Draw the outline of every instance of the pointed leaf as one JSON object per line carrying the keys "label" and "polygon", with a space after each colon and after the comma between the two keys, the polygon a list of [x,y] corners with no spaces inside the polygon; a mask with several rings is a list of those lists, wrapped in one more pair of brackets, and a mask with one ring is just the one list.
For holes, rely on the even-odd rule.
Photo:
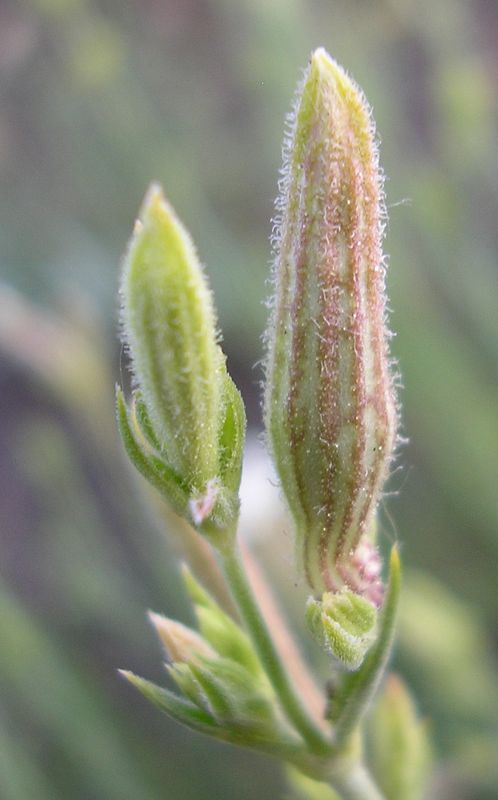
{"label": "pointed leaf", "polygon": [[131,683],[150,701],[179,722],[195,730],[205,733],[211,733],[215,727],[214,721],[208,713],[192,703],[176,695],[172,692],[136,675],[129,671],[121,670],[120,673]]}
{"label": "pointed leaf", "polygon": [[226,488],[234,493],[238,493],[241,478],[243,451],[245,438],[246,420],[244,404],[241,396],[230,376],[226,374],[223,384],[223,397],[225,405],[224,418],[221,430],[220,441],[220,475],[222,482]]}
{"label": "pointed leaf", "polygon": [[173,664],[165,664],[166,671],[185,697],[197,706],[207,712],[210,717],[213,716],[211,707],[203,688],[194,675],[191,668],[191,664],[177,662]]}
{"label": "pointed leaf", "polygon": [[343,742],[354,730],[363,716],[381,680],[389,658],[394,637],[395,623],[401,584],[401,566],[398,550],[395,545],[391,551],[389,581],[383,607],[379,616],[378,635],[375,643],[368,653],[360,669],[356,672],[346,675],[336,695],[332,698],[329,717],[335,724],[335,737],[337,743]]}
{"label": "pointed leaf", "polygon": [[116,386],[116,401],[118,425],[123,444],[130,459],[142,476],[165,496],[175,512],[181,515],[185,515],[188,499],[186,489],[178,475],[169,467],[157,457],[146,451],[142,443],[138,440],[130,422],[129,415],[125,399],[121,388]]}
{"label": "pointed leaf", "polygon": [[200,664],[192,665],[192,673],[204,691],[214,715],[218,722],[233,726],[241,726],[248,730],[252,728],[260,735],[276,730],[276,715],[271,696],[259,682],[242,666],[229,659],[221,658],[215,660],[202,658]]}
{"label": "pointed leaf", "polygon": [[234,719],[235,715],[235,703],[229,687],[217,676],[216,663],[214,660],[210,665],[204,664],[190,664],[190,670],[192,675],[198,683],[202,690],[206,698],[213,715],[218,722],[227,722]]}
{"label": "pointed leaf", "polygon": [[133,405],[134,419],[142,434],[150,445],[158,454],[161,453],[161,445],[154,430],[147,408],[140,392],[136,390],[133,396]]}
{"label": "pointed leaf", "polygon": [[230,616],[226,614],[196,580],[188,569],[184,566],[183,575],[187,590],[194,604],[201,634],[214,648],[220,655],[233,660],[246,668],[252,675],[262,679],[264,675],[260,662],[247,635]]}

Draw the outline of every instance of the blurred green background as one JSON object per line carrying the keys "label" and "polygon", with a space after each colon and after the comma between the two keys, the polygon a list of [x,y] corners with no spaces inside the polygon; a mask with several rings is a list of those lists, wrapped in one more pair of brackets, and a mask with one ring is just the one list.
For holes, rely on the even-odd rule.
{"label": "blurred green background", "polygon": [[[190,619],[171,544],[147,511],[122,453],[113,422],[113,385],[125,363],[116,337],[118,266],[148,181],[157,178],[194,237],[213,284],[230,369],[243,392],[254,434],[260,430],[259,388],[268,268],[270,231],[284,119],[301,69],[314,46],[322,45],[353,74],[371,102],[379,130],[390,218],[387,242],[393,349],[403,377],[404,444],[382,509],[384,544],[399,538],[408,574],[396,664],[415,692],[421,714],[428,717],[438,761],[430,796],[444,800],[494,800],[498,783],[498,722],[496,664],[498,521],[497,305],[498,197],[498,4],[493,0],[141,0],[2,0],[0,7],[0,258],[2,282],[0,297],[0,797],[4,800],[132,800],[292,797],[273,762],[200,738],[161,716],[115,676],[119,666],[162,681],[161,653],[143,617],[149,607],[186,621]],[[283,573],[279,546],[268,547],[267,574]],[[284,603],[298,611],[289,577]]]}

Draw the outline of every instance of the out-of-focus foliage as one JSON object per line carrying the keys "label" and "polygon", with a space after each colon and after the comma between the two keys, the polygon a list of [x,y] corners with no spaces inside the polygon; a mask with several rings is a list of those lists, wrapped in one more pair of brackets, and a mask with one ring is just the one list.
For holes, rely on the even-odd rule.
{"label": "out-of-focus foliage", "polygon": [[[401,540],[405,564],[425,571],[409,579],[397,659],[433,732],[440,765],[432,793],[445,800],[492,800],[496,795],[496,689],[490,641],[498,614],[495,574],[498,550],[496,367],[498,353],[496,253],[498,249],[497,73],[498,7],[490,0],[316,0],[147,0],[125,3],[109,0],[7,0],[0,5],[0,216],[1,277],[38,307],[9,292],[1,291],[0,540],[0,796],[10,800],[78,798],[259,798],[285,791],[272,762],[197,738],[157,714],[117,679],[115,669],[124,666],[161,682],[159,650],[143,621],[148,606],[189,622],[172,551],[143,506],[118,444],[112,413],[112,391],[121,358],[115,342],[117,273],[132,217],[151,178],[159,179],[191,231],[210,272],[231,369],[246,397],[253,425],[259,425],[260,333],[264,327],[270,227],[284,117],[299,69],[314,46],[324,45],[362,85],[374,106],[387,180],[389,277],[395,352],[401,364],[404,429],[411,442],[403,447],[386,504],[383,538]],[[294,587],[291,579],[285,587],[292,607]]]}
{"label": "out-of-focus foliage", "polygon": [[418,800],[425,791],[431,758],[427,723],[419,719],[412,699],[403,681],[395,674],[389,674],[376,700],[373,711],[370,716],[370,733],[368,740],[371,762],[376,781],[385,794],[386,800],[397,800],[401,797],[411,800]]}

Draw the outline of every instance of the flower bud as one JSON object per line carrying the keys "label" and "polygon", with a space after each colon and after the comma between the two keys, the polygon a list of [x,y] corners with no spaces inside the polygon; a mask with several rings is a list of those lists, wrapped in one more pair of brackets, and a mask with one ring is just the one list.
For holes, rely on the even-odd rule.
{"label": "flower bud", "polygon": [[336,593],[324,593],[321,600],[309,599],[306,612],[307,623],[311,633],[321,646],[335,658],[339,666],[347,670],[354,671],[360,666],[367,651],[375,639],[377,616],[377,608],[363,597],[345,588]]}
{"label": "flower bud", "polygon": [[126,671],[121,673],[144,694],[177,719],[190,726],[229,741],[233,740],[255,746],[265,743],[268,748],[277,747],[283,732],[283,724],[275,700],[275,695],[247,634],[219,606],[186,568],[184,575],[187,590],[193,602],[199,625],[198,631],[156,613],[149,612],[149,618],[167,654],[166,670],[182,694],[174,694]]}
{"label": "flower bud", "polygon": [[176,663],[187,663],[200,657],[209,658],[214,658],[216,653],[200,634],[179,622],[150,611],[149,618],[166,652],[169,661]]}
{"label": "flower bud", "polygon": [[379,604],[379,561],[370,539],[376,506],[387,474],[395,440],[397,413],[393,379],[390,373],[385,316],[384,258],[381,247],[384,215],[382,184],[372,118],[362,92],[322,48],[314,52],[300,88],[284,148],[284,161],[274,238],[276,250],[274,274],[275,294],[269,333],[265,403],[266,425],[282,487],[296,524],[298,553],[308,582],[315,592],[336,591],[345,585]]}
{"label": "flower bud", "polygon": [[164,198],[160,189],[153,185],[146,197],[125,263],[122,286],[124,331],[131,353],[135,378],[141,390],[156,435],[167,453],[169,462],[178,474],[192,474],[201,486],[217,475],[217,439],[220,422],[221,394],[221,377],[224,370],[224,360],[216,341],[216,324],[212,300],[191,239]]}
{"label": "flower bud", "polygon": [[226,370],[225,359],[217,342],[216,322],[211,293],[190,237],[157,186],[152,186],[145,199],[124,264],[121,292],[123,301],[122,317],[124,337],[130,351],[136,388],[129,407],[119,390],[117,400],[120,431],[129,456],[141,473],[164,494],[176,512],[186,517],[196,528],[214,536],[220,530],[232,527],[237,514],[245,419],[242,401]]}

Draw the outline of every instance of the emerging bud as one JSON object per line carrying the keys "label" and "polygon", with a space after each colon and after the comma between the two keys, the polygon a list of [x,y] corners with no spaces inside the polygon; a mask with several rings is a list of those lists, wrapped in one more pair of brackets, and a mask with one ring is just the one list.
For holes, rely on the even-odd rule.
{"label": "emerging bud", "polygon": [[209,658],[214,658],[216,654],[212,647],[195,631],[181,623],[153,612],[149,612],[149,618],[166,652],[169,661],[176,663],[188,663],[200,657]]}
{"label": "emerging bud", "polygon": [[165,669],[182,694],[176,695],[126,671],[121,673],[144,694],[177,719],[189,726],[219,737],[226,741],[234,741],[252,746],[269,748],[278,747],[284,728],[275,700],[274,693],[247,634],[225,613],[186,568],[184,574],[187,591],[192,599],[199,624],[199,632],[159,614],[149,612],[149,617],[169,658]]}
{"label": "emerging bud", "polygon": [[397,411],[393,380],[389,367],[385,312],[384,260],[381,247],[385,212],[373,123],[362,92],[322,48],[314,52],[299,92],[284,150],[284,165],[276,224],[275,301],[269,334],[265,407],[266,424],[281,483],[296,524],[298,552],[309,584],[315,592],[336,591],[345,585],[379,604],[381,596],[380,563],[371,539],[375,509],[388,471],[396,434]]}
{"label": "emerging bud", "polygon": [[369,601],[347,589],[334,593],[324,593],[321,601],[310,598],[307,605],[306,618],[311,633],[321,646],[334,657],[343,669],[354,671],[360,666],[366,653],[376,637],[377,609]]}
{"label": "emerging bud", "polygon": [[125,339],[131,353],[136,389],[129,408],[118,390],[118,419],[123,440],[130,458],[142,474],[164,494],[176,512],[186,517],[193,525],[216,539],[217,531],[232,527],[237,514],[245,419],[242,401],[226,370],[225,359],[217,342],[216,323],[211,294],[190,237],[163,196],[159,187],[152,186],[145,199],[125,261],[121,290],[123,302],[122,320]]}

